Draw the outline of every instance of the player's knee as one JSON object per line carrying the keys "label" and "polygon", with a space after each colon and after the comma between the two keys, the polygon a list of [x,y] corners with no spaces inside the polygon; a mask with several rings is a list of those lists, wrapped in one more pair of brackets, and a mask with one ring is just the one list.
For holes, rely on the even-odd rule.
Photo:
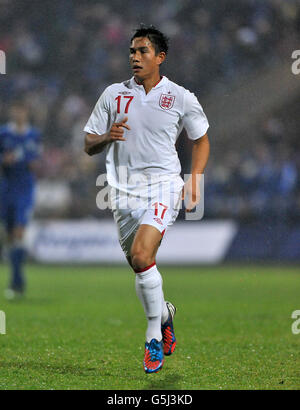
{"label": "player's knee", "polygon": [[24,239],[24,228],[22,227],[18,227],[14,229],[13,234],[13,240],[16,241],[23,241]]}
{"label": "player's knee", "polygon": [[153,261],[152,262],[152,257],[146,252],[142,250],[138,251],[136,251],[132,253],[131,257],[131,261],[133,269],[136,270],[140,270],[144,269],[148,266],[150,266]]}

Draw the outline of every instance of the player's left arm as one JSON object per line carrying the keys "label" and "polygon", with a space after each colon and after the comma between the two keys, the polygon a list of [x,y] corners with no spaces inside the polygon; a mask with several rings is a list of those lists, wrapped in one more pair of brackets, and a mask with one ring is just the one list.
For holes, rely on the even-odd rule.
{"label": "player's left arm", "polygon": [[207,118],[200,103],[195,95],[187,90],[185,90],[184,98],[183,121],[183,125],[187,132],[188,137],[193,141],[191,174],[188,180],[185,184],[183,192],[183,199],[187,194],[188,202],[186,205],[186,211],[189,212],[200,202],[200,182],[202,177],[209,157],[210,147],[209,140],[207,134],[207,132],[209,125]]}
{"label": "player's left arm", "polygon": [[188,196],[188,203],[186,206],[186,211],[191,212],[194,207],[200,202],[200,179],[206,167],[209,157],[210,150],[210,146],[209,139],[207,133],[200,138],[193,141],[192,155],[191,168],[191,173],[189,178],[186,182],[183,190],[182,197],[183,200],[187,194]]}
{"label": "player's left arm", "polygon": [[35,137],[31,140],[26,150],[25,157],[25,161],[27,162],[27,166],[30,171],[36,174],[38,173],[41,167],[41,154],[42,152],[41,137],[39,133],[37,133]]}

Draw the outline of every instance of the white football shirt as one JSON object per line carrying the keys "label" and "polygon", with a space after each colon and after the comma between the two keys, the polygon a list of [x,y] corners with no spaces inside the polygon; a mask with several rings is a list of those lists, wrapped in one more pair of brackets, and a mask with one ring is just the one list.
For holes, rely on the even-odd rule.
{"label": "white football shirt", "polygon": [[122,121],[124,117],[128,117],[127,123],[132,130],[123,129],[126,141],[118,141],[108,144],[106,148],[106,159],[107,179],[110,186],[125,192],[131,193],[137,188],[137,180],[140,186],[163,181],[172,181],[180,188],[184,185],[180,175],[181,167],[175,146],[176,140],[184,127],[190,139],[195,140],[205,135],[209,126],[206,116],[195,95],[181,86],[177,85],[164,76],[146,95],[143,85],[138,85],[133,76],[130,80],[114,84],[106,88],[100,97],[84,129],[88,133],[101,135],[109,131],[113,123]]}

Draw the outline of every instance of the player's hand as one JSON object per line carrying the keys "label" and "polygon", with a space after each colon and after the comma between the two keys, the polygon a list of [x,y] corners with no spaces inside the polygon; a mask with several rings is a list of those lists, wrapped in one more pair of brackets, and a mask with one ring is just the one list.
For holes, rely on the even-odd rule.
{"label": "player's hand", "polygon": [[123,137],[124,133],[124,129],[130,130],[130,128],[128,124],[126,124],[128,120],[128,117],[124,117],[122,121],[117,123],[114,123],[111,128],[107,135],[107,140],[108,142],[121,141],[125,141],[127,140]]}
{"label": "player's hand", "polygon": [[16,156],[14,152],[8,152],[3,155],[2,164],[7,166],[11,165],[16,162]]}
{"label": "player's hand", "polygon": [[200,201],[201,198],[200,193],[200,182],[199,184],[200,179],[195,175],[191,175],[190,177],[185,184],[182,191],[182,200],[183,200],[187,197],[187,202],[185,206],[186,208],[186,212],[191,212],[196,206]]}

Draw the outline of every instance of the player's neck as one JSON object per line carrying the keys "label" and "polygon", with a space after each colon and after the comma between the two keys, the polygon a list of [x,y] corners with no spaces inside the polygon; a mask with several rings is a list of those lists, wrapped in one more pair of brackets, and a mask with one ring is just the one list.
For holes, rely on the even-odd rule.
{"label": "player's neck", "polygon": [[142,79],[137,78],[135,77],[136,82],[144,87],[146,95],[147,94],[148,94],[152,88],[158,84],[162,77],[159,72],[154,75],[148,78]]}
{"label": "player's neck", "polygon": [[26,122],[15,122],[13,123],[15,128],[16,132],[22,134],[26,131],[28,127],[28,123]]}

